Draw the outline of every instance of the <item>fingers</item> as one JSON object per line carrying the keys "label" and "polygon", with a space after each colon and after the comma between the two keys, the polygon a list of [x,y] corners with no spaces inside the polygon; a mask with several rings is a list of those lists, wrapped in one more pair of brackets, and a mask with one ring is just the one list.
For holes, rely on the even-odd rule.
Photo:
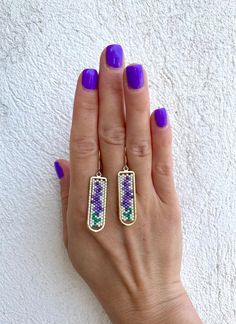
{"label": "fingers", "polygon": [[124,66],[123,51],[120,45],[113,44],[108,46],[102,53],[100,60],[99,79],[99,140],[102,164],[103,174],[114,180],[117,173],[122,167],[124,164],[125,131],[124,112],[123,87],[123,72]]}
{"label": "fingers", "polygon": [[61,204],[62,209],[63,225],[63,237],[64,243],[67,248],[68,245],[68,241],[67,220],[67,215],[68,199],[69,195],[70,179],[70,168],[69,161],[63,160],[57,160],[54,164],[55,169],[58,177],[60,180],[60,184]]}
{"label": "fingers", "polygon": [[88,189],[87,191],[90,176],[95,174],[98,168],[98,137],[97,133],[98,113],[98,92],[97,88],[98,82],[98,75],[96,70],[92,69],[86,69],[81,74],[78,81],[75,96],[70,141],[70,156],[71,178],[71,189],[70,198],[75,201],[77,209],[76,217],[87,214],[87,209]]}
{"label": "fingers", "polygon": [[172,162],[172,134],[171,129],[168,118],[166,108],[159,108],[154,111],[151,116],[151,123],[152,145],[152,177],[154,186],[157,193],[161,200],[166,203],[176,200],[176,195],[175,188],[172,171],[173,171]]}
{"label": "fingers", "polygon": [[135,171],[136,175],[136,179],[137,193],[146,193],[150,191],[151,175],[151,162],[152,164],[151,155],[152,152],[151,147],[150,124],[150,114],[149,99],[147,79],[146,74],[141,65],[131,65],[126,68],[126,73],[124,73],[124,88],[126,108],[126,144],[128,165],[131,170]]}

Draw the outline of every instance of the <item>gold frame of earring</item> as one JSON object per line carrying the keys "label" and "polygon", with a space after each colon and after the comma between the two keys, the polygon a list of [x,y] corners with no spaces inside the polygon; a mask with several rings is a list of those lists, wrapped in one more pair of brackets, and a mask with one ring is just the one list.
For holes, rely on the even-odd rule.
{"label": "gold frame of earring", "polygon": [[136,194],[136,192],[135,172],[130,170],[129,170],[127,163],[123,168],[123,170],[118,172],[118,198],[119,214],[119,218],[121,223],[126,226],[130,226],[134,224],[136,222],[137,218]]}
{"label": "gold frame of earring", "polygon": [[89,184],[88,203],[87,222],[87,226],[90,231],[97,232],[101,231],[104,228],[106,220],[106,212],[107,190],[107,178],[103,176],[99,168],[95,176],[91,176],[90,179]]}

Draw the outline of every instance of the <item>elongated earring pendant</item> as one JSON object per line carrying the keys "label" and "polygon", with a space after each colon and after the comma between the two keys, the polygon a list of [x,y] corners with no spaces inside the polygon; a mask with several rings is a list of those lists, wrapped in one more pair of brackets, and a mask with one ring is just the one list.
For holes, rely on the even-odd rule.
{"label": "elongated earring pendant", "polygon": [[137,217],[136,208],[136,196],[135,179],[135,175],[134,171],[129,170],[128,166],[126,164],[123,169],[123,170],[118,172],[118,190],[119,216],[120,222],[127,226],[129,226],[135,223]]}
{"label": "elongated earring pendant", "polygon": [[88,206],[87,225],[89,229],[90,230],[96,232],[100,231],[104,228],[105,224],[106,210],[107,185],[107,178],[102,176],[100,169],[96,174],[96,176],[91,176],[90,178],[89,189]]}

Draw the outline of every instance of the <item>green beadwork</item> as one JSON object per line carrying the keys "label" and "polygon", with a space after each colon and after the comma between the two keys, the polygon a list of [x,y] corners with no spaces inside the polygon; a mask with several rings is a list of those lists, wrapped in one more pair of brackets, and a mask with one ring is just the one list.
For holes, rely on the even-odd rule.
{"label": "green beadwork", "polygon": [[130,214],[126,216],[126,220],[132,220],[133,218],[134,217]]}
{"label": "green beadwork", "polygon": [[[107,184],[107,180],[102,178],[100,178],[100,174],[98,177],[93,177],[90,179],[89,198],[89,207],[90,207],[87,218],[87,224],[89,228],[96,231],[101,229],[105,224],[105,210],[106,198]],[[96,205],[96,202],[99,197],[99,203],[100,204]],[[100,183],[99,188],[98,187],[98,183]]]}
{"label": "green beadwork", "polygon": [[123,213],[124,218],[126,218],[126,220],[131,220],[133,218],[132,215],[132,208],[130,207],[125,211]]}
{"label": "green beadwork", "polygon": [[93,213],[92,215],[92,219],[95,224],[100,222],[101,218],[100,220],[100,216],[99,218],[97,213]]}

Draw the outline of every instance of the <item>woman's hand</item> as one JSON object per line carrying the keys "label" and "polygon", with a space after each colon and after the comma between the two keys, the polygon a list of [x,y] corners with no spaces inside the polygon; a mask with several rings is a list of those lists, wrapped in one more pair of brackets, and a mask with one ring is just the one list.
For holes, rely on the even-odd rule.
{"label": "woman's hand", "polygon": [[[165,108],[156,110],[150,117],[150,111],[147,76],[141,65],[131,65],[124,69],[123,51],[119,45],[112,45],[103,51],[100,61],[99,80],[97,88],[98,76],[96,70],[85,70],[79,77],[75,96],[70,143],[70,163],[64,160],[58,160],[55,164],[61,185],[61,194],[64,229],[64,241],[70,258],[75,268],[87,283],[99,300],[113,323],[201,323],[182,285],[180,277],[181,255],[181,214],[172,174],[171,129]],[[108,180],[106,223],[105,228],[99,232],[91,232],[87,227],[87,211],[89,178],[97,173],[98,167],[99,149],[101,159],[102,173]],[[117,174],[125,164],[125,146],[128,167],[136,173],[137,222],[130,226],[125,226],[119,221],[117,203]]]}

